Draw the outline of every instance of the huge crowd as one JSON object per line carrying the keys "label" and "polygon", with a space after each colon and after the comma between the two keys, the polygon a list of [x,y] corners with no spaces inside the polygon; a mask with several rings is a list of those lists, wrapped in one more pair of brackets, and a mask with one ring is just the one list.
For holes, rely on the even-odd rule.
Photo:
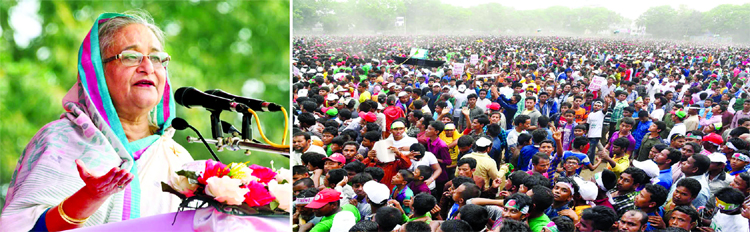
{"label": "huge crowd", "polygon": [[[750,100],[750,56],[748,47],[648,40],[560,38],[556,37],[387,36],[335,37],[318,36],[294,38],[293,60],[294,128],[293,139],[294,207],[293,222],[297,231],[610,231],[750,231]],[[430,52],[424,58],[411,58],[415,47]],[[427,67],[422,59],[445,62],[437,67]]]}

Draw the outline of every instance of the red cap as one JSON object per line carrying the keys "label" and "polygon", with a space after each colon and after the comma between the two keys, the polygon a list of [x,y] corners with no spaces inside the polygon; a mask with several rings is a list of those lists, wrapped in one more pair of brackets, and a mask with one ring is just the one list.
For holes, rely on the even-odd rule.
{"label": "red cap", "polygon": [[308,208],[317,209],[322,207],[328,203],[340,200],[340,195],[341,193],[335,190],[331,189],[325,189],[321,191],[314,197],[314,198],[312,202],[311,202],[304,207]]}
{"label": "red cap", "polygon": [[488,105],[487,106],[488,109],[495,111],[499,110],[501,106],[500,105],[499,103],[494,102]]}
{"label": "red cap", "polygon": [[368,112],[361,116],[362,118],[363,119],[368,122],[375,122],[377,118],[376,114],[371,112]]}
{"label": "red cap", "polygon": [[716,145],[716,146],[720,146],[723,142],[723,140],[721,136],[717,134],[713,133],[711,133],[708,135],[703,137],[703,141],[706,142],[710,142]]}
{"label": "red cap", "polygon": [[346,158],[340,153],[335,153],[331,155],[331,156],[323,158],[325,160],[330,160],[336,162],[338,162],[344,164],[346,163]]}

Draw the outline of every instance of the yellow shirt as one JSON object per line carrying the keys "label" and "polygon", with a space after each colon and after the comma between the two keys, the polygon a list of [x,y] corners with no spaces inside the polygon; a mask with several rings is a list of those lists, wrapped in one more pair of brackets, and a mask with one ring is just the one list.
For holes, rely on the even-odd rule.
{"label": "yellow shirt", "polygon": [[[447,144],[445,145],[447,145],[459,139],[462,135],[461,132],[460,134],[457,130],[453,130],[453,137],[447,137],[444,131],[439,134],[439,138]],[[451,165],[456,165],[459,152],[458,146],[454,146],[453,148],[449,148],[449,150],[450,156],[452,160]]]}
{"label": "yellow shirt", "polygon": [[365,101],[370,99],[370,95],[372,95],[368,92],[370,91],[365,91],[365,92],[360,94],[359,98],[359,102],[361,103]]}
{"label": "yellow shirt", "polygon": [[[485,185],[484,189],[488,189],[493,181],[494,179],[498,178],[499,174],[495,160],[490,157],[487,153],[481,153],[476,152],[464,155],[462,158],[472,158],[476,160],[477,164],[476,169],[473,174],[476,177],[482,177],[485,181]],[[457,168],[454,175],[458,176],[458,170]]]}
{"label": "yellow shirt", "polygon": [[614,162],[615,160],[616,165],[613,167],[610,165],[608,165],[608,169],[615,173],[618,178],[623,171],[628,168],[630,164],[629,155],[626,153],[623,157],[617,158],[613,158]]}

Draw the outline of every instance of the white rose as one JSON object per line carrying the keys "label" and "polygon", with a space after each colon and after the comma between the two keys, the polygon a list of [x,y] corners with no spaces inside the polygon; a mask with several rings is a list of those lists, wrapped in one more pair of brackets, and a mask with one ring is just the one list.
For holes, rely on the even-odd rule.
{"label": "white rose", "polygon": [[224,176],[220,178],[214,176],[206,180],[207,184],[204,192],[210,196],[214,196],[216,200],[231,205],[241,205],[244,200],[244,195],[250,191],[245,188],[240,188],[241,180],[237,179],[233,179],[227,176]]}
{"label": "white rose", "polygon": [[170,183],[169,185],[175,190],[183,194],[184,195],[194,195],[192,194],[199,186],[196,184],[192,184],[190,183],[188,178],[184,176],[173,174],[170,178]]}
{"label": "white rose", "polygon": [[276,181],[281,182],[283,181],[281,180],[287,180],[287,183],[292,183],[293,174],[292,174],[291,170],[283,168],[282,168],[275,172],[277,172],[276,178],[275,176]]}
{"label": "white rose", "polygon": [[290,212],[290,211],[292,184],[289,182],[285,184],[280,184],[275,180],[271,180],[268,184],[268,188],[270,193],[274,196],[279,203],[279,208],[285,211]]}

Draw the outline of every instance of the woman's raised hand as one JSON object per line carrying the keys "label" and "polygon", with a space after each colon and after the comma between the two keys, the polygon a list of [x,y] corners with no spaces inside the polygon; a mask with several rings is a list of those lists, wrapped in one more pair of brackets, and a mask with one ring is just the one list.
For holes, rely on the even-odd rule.
{"label": "woman's raised hand", "polygon": [[128,185],[132,180],[134,175],[125,170],[114,166],[110,171],[103,175],[97,176],[91,173],[85,166],[82,160],[76,159],[77,168],[81,179],[87,184],[82,188],[94,197],[107,197],[125,189],[123,188]]}

